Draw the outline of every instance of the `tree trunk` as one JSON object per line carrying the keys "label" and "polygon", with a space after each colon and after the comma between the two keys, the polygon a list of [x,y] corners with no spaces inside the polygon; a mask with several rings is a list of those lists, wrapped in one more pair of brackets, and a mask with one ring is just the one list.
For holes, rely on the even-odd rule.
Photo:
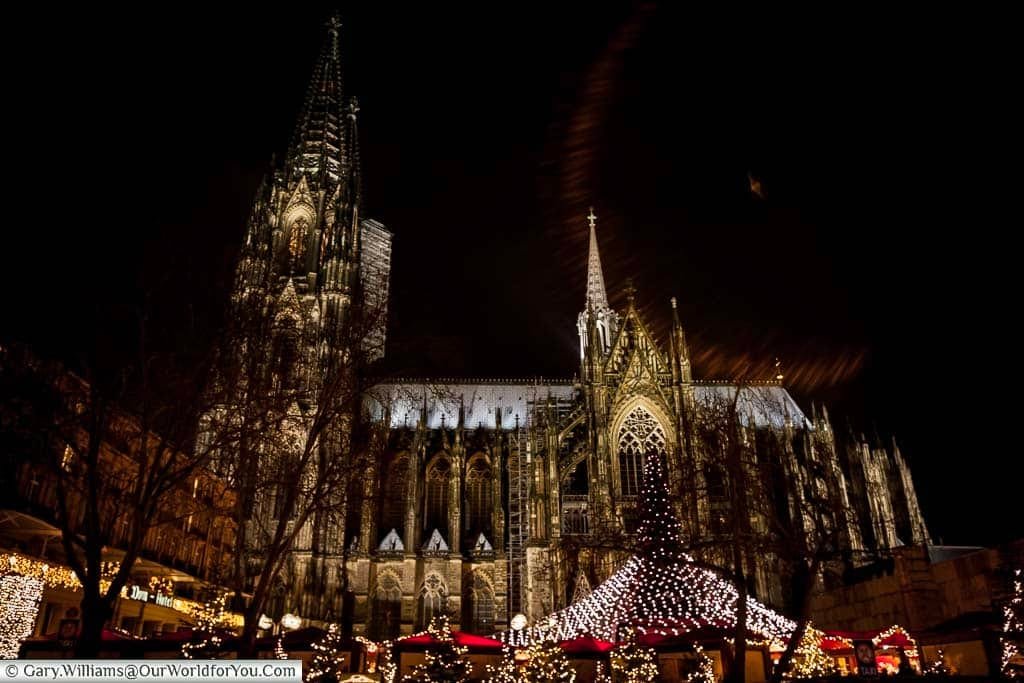
{"label": "tree trunk", "polygon": [[259,626],[259,619],[261,615],[261,611],[260,606],[256,604],[257,600],[254,598],[244,613],[244,624],[242,633],[239,640],[239,648],[238,655],[239,659],[252,659],[256,657],[256,644]]}
{"label": "tree trunk", "polygon": [[96,595],[90,595],[93,591],[87,591],[81,602],[81,630],[75,648],[75,654],[76,658],[91,659],[98,658],[102,645],[102,632],[104,627],[113,614],[111,602]]}
{"label": "tree trunk", "polygon": [[747,588],[742,559],[742,554],[736,542],[734,559],[736,569],[734,575],[734,582],[738,593],[736,615],[736,626],[734,631],[733,662],[728,678],[733,683],[745,683],[747,620]]}
{"label": "tree trunk", "polygon": [[792,580],[793,594],[797,596],[798,612],[796,616],[796,627],[790,638],[786,648],[772,672],[770,679],[771,683],[779,683],[790,668],[795,652],[805,633],[810,620],[810,600],[815,579],[818,569],[819,563],[816,559],[809,568],[801,562]]}

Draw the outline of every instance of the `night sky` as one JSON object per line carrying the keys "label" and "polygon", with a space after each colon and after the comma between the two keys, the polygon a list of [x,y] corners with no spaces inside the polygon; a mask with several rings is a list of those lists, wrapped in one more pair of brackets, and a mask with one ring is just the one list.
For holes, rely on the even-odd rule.
{"label": "night sky", "polygon": [[[987,544],[1023,535],[1012,497],[1022,490],[1013,378],[1017,373],[1012,228],[1019,173],[999,40],[986,41],[969,27],[933,26],[934,17],[698,15],[670,5],[515,4],[367,3],[342,9],[347,91],[360,97],[365,214],[383,221],[395,233],[391,304],[391,371],[413,374],[491,376],[572,376],[577,370],[576,318],[584,297],[587,206],[595,205],[606,282],[613,306],[623,305],[626,278],[633,278],[645,317],[663,341],[671,296],[677,296],[699,377],[727,378],[740,372],[767,377],[778,356],[793,392],[809,412],[811,400],[827,402],[836,427],[898,440],[910,460],[932,536],[951,544]],[[26,339],[46,352],[69,355],[95,344],[117,343],[119,311],[149,296],[154,315],[168,328],[191,323],[213,338],[253,193],[273,153],[284,153],[323,35],[327,7],[227,10],[140,6],[130,14],[72,14],[13,39],[8,166],[23,186],[20,205],[7,228],[5,337]],[[761,181],[764,199],[751,194],[748,173]]]}

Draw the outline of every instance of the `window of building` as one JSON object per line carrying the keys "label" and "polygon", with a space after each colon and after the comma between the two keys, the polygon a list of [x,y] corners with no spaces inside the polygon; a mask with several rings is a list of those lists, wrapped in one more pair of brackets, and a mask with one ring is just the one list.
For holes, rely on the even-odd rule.
{"label": "window of building", "polygon": [[466,629],[471,632],[482,634],[489,634],[494,632],[495,606],[494,591],[491,584],[481,572],[477,571],[473,575],[473,581],[467,596],[467,613],[464,618]]}
{"label": "window of building", "polygon": [[428,532],[434,529],[448,530],[449,481],[451,473],[450,462],[445,458],[439,458],[428,468],[427,477],[425,503],[424,527]]}
{"label": "window of building", "polygon": [[466,475],[466,491],[467,509],[466,528],[474,538],[481,533],[490,538],[492,534],[491,528],[493,497],[493,483],[490,466],[485,457],[481,455],[472,460]]}
{"label": "window of building", "polygon": [[395,529],[399,535],[404,534],[405,508],[408,497],[407,488],[409,461],[408,457],[402,456],[393,460],[387,471],[386,487],[383,499],[382,522],[380,526],[381,537],[389,533],[391,529]]}
{"label": "window of building", "polygon": [[389,571],[378,575],[377,585],[372,597],[371,616],[371,632],[375,640],[395,639],[399,634],[401,622],[401,588],[397,577]]}
{"label": "window of building", "polygon": [[624,496],[635,496],[639,494],[642,482],[643,459],[646,454],[655,453],[662,457],[666,452],[666,439],[663,429],[649,412],[639,406],[629,414],[620,429],[618,437],[619,451],[619,469],[621,493]]}
{"label": "window of building", "polygon": [[427,576],[420,591],[417,618],[417,628],[421,630],[427,628],[433,618],[442,616],[446,614],[447,600],[447,591],[444,583],[438,575],[432,573]]}

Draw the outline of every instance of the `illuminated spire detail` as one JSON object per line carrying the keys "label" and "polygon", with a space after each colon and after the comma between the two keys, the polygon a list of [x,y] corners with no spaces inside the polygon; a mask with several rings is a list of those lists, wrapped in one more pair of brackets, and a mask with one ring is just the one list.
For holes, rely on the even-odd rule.
{"label": "illuminated spire detail", "polygon": [[349,104],[344,95],[340,41],[341,18],[337,14],[325,23],[326,33],[320,55],[317,59],[288,153],[287,168],[293,178],[307,176],[315,187],[325,190],[328,185],[333,187],[346,172],[349,141],[345,124],[349,113]]}
{"label": "illuminated spire detail", "polygon": [[596,234],[596,216],[591,206],[588,218],[590,228],[586,304],[586,309],[596,311],[609,309],[598,246]]}

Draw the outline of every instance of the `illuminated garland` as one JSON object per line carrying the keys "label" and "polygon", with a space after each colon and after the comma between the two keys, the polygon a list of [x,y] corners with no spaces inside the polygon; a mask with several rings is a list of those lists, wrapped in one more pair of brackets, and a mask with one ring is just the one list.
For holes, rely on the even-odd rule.
{"label": "illuminated garland", "polygon": [[[81,590],[82,584],[73,570],[66,566],[44,562],[16,552],[0,553],[0,575],[12,574],[40,579],[45,588],[75,591]],[[120,568],[120,562],[103,562],[101,566],[100,590],[104,592],[110,587],[110,581]],[[172,601],[172,609],[190,615],[203,608],[203,603],[175,596]],[[165,577],[151,577],[149,587],[168,595],[173,595],[173,582]],[[245,622],[241,614],[227,613],[224,618],[231,627],[241,627]],[[121,597],[128,597],[123,589]]]}
{"label": "illuminated garland", "polygon": [[1001,673],[1008,678],[1024,678],[1024,648],[1022,648],[1022,633],[1024,633],[1024,578],[1021,570],[1017,568],[1014,572],[1014,585],[1013,596],[1003,610],[1004,617],[1003,634],[1000,639],[1002,647],[1001,660]]}
{"label": "illuminated garland", "polygon": [[18,655],[22,639],[31,636],[43,590],[43,581],[39,578],[32,576],[5,575],[0,578],[0,659],[15,659]]}
{"label": "illuminated garland", "polygon": [[331,624],[324,636],[312,645],[314,656],[305,678],[306,683],[325,681],[333,681],[337,679],[344,661],[342,644],[342,640],[336,624]]}
{"label": "illuminated garland", "polygon": [[183,656],[188,659],[208,659],[215,658],[219,653],[223,644],[222,639],[217,631],[225,627],[225,611],[226,593],[219,593],[216,597],[206,602],[193,613],[196,623],[194,630],[195,641],[183,644],[181,648]]}
{"label": "illuminated garland", "polygon": [[594,683],[613,683],[605,668],[604,662],[597,662],[595,673]]}
{"label": "illuminated garland", "polygon": [[454,641],[447,616],[433,618],[427,631],[438,643],[428,648],[425,653],[425,662],[414,667],[411,674],[405,676],[403,680],[408,683],[428,683],[436,681],[444,681],[459,682],[468,680],[471,673],[471,663],[463,657],[468,653],[467,648],[458,646]]}
{"label": "illuminated garland", "polygon": [[[644,488],[639,497],[643,504],[639,533],[640,549],[625,565],[583,599],[550,616],[555,625],[548,633],[540,633],[537,628],[503,632],[497,636],[512,645],[523,645],[549,637],[558,641],[566,641],[585,635],[614,642],[619,640],[619,627],[624,624],[636,629],[638,633],[678,636],[706,627],[730,629],[736,626],[738,592],[733,584],[712,571],[696,566],[692,558],[680,550],[679,532],[680,526],[673,512],[659,458],[647,458],[644,470]],[[752,598],[747,597],[747,629],[760,637],[775,641],[785,641],[795,628],[795,623]]]}
{"label": "illuminated garland", "polygon": [[0,554],[0,574],[14,574],[26,577],[31,577],[42,581],[45,587],[50,588],[73,590],[81,589],[81,583],[75,573],[69,568],[40,561],[21,554],[12,552]]}
{"label": "illuminated garland", "polygon": [[713,661],[705,652],[699,644],[695,644],[695,651],[697,658],[697,670],[688,675],[685,680],[689,683],[715,683],[716,680],[715,675]]}

